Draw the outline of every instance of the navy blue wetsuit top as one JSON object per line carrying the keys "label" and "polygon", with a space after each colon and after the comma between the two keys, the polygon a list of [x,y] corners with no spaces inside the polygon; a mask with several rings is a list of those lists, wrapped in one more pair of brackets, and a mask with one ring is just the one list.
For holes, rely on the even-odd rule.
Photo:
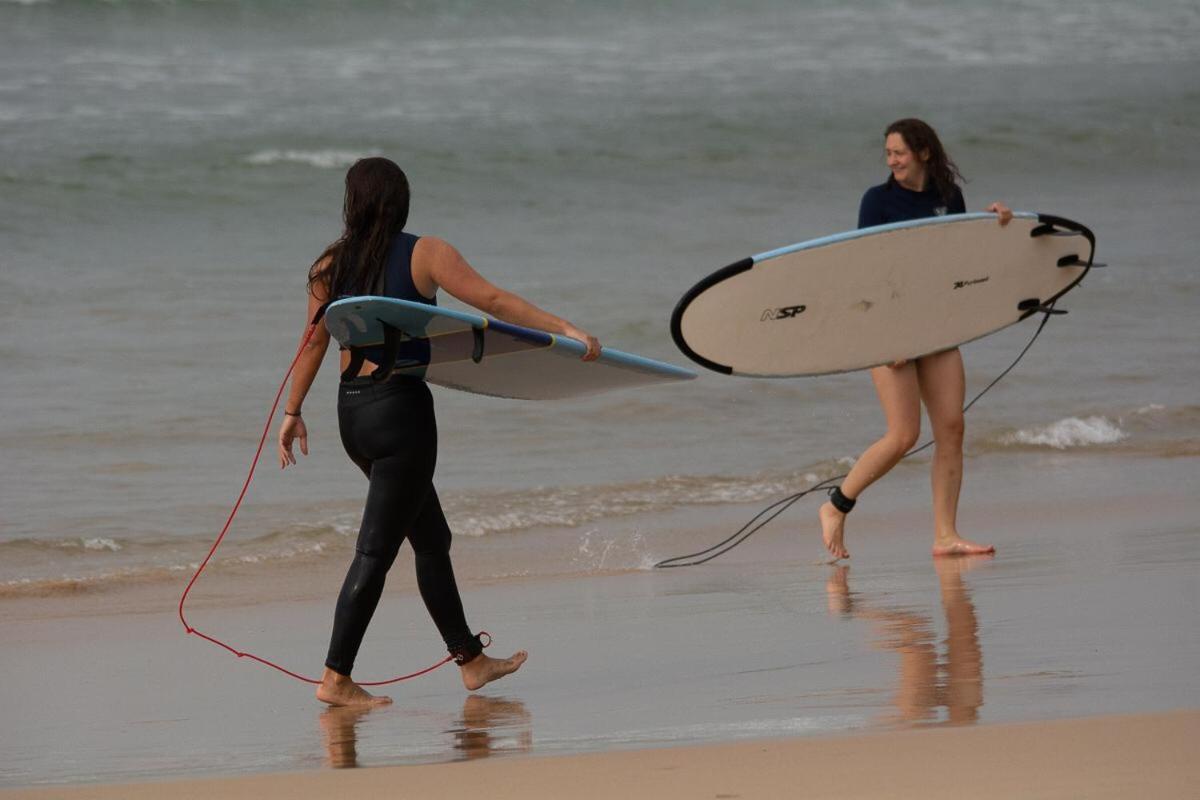
{"label": "navy blue wetsuit top", "polygon": [[[395,237],[388,253],[384,274],[383,296],[437,306],[436,297],[429,299],[420,293],[413,282],[411,270],[413,250],[420,237],[411,233],[401,232]],[[400,344],[396,365],[402,367],[409,363],[429,364],[430,348],[428,339],[416,339],[407,339]],[[384,357],[382,346],[364,347],[365,359],[379,365]]]}
{"label": "navy blue wetsuit top", "polygon": [[953,197],[947,202],[930,183],[924,191],[916,192],[905,188],[890,177],[887,182],[870,188],[864,193],[860,205],[858,221],[859,228],[965,212],[965,205],[961,191],[955,186]]}

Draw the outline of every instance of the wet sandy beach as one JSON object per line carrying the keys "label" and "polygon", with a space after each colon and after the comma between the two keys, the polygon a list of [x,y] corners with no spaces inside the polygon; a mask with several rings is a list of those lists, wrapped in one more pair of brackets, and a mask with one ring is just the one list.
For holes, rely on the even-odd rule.
{"label": "wet sandy beach", "polygon": [[371,795],[401,791],[408,797],[441,797],[451,783],[460,791],[484,792],[495,798],[561,797],[760,798],[819,796],[836,800],[921,797],[932,798],[1064,798],[1180,797],[1193,795],[1200,782],[1193,741],[1200,730],[1200,714],[1194,711],[1043,722],[814,738],[765,740],[731,744],[665,748],[573,756],[533,757],[349,771],[306,772],[233,778],[1,792],[8,799],[136,800],[166,796],[185,798],[306,798]]}
{"label": "wet sandy beach", "polygon": [[[975,496],[963,519],[1000,546],[997,558],[931,559],[927,551],[924,467],[898,472],[857,515],[850,562],[819,564],[818,549],[797,542],[804,512],[780,520],[722,560],[698,568],[463,580],[470,619],[493,635],[496,654],[528,647],[532,658],[519,674],[468,695],[451,667],[388,689],[396,705],[364,714],[325,710],[309,687],[183,634],[170,597],[143,613],[105,613],[123,603],[102,593],[76,598],[77,614],[58,614],[10,613],[0,625],[6,725],[0,731],[3,786],[122,781],[456,761],[491,755],[549,756],[742,741],[1171,711],[1200,705],[1197,570],[1197,499],[1186,493],[1196,471],[1189,458],[1124,481],[1077,469],[1055,481],[1055,498],[1037,480],[1022,488],[1028,462],[996,460],[980,479],[1006,487],[1005,496]],[[200,586],[191,624],[303,672],[319,671],[332,600],[303,599],[220,602],[222,590],[243,579],[233,574]],[[410,565],[401,562],[368,637],[355,676],[369,680],[417,670],[441,658],[440,644],[412,590]],[[711,542],[748,513],[744,505],[653,520],[626,520],[594,535],[617,541],[635,529],[666,550],[688,522],[693,542]],[[459,543],[463,574],[470,576],[478,559],[500,559],[499,538]]]}

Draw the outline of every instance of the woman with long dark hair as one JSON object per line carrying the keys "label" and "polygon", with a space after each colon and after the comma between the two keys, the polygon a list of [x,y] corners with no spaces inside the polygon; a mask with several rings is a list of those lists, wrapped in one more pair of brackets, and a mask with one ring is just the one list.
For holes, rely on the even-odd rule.
{"label": "woman with long dark hair", "polygon": [[[965,381],[962,358],[958,347],[916,359],[873,368],[870,373],[887,422],[887,432],[860,456],[840,486],[819,509],[824,545],[836,559],[850,556],[844,544],[844,521],[860,493],[883,476],[913,447],[920,433],[920,409],[923,400],[933,429],[935,447],[931,473],[934,519],[933,556],[993,553],[994,547],[964,539],[958,532],[956,519],[962,476],[963,408]],[[935,131],[922,120],[907,118],[892,123],[885,131],[885,154],[890,174],[886,182],[868,189],[860,201],[859,228],[966,211],[959,183],[963,176],[944,149]],[[1001,203],[992,203],[986,210],[997,214],[999,225],[1007,225],[1013,212]]]}
{"label": "woman with long dark hair", "polygon": [[[418,588],[428,610],[461,672],[465,687],[471,691],[518,669],[528,656],[521,650],[506,659],[494,659],[482,654],[482,643],[467,625],[449,554],[451,534],[432,483],[438,437],[430,392],[423,379],[397,374],[379,383],[370,376],[384,356],[382,347],[368,348],[358,376],[342,380],[338,401],[339,430],[345,451],[368,478],[369,486],[354,556],[337,601],[331,640],[317,699],[332,705],[389,704],[391,698],[369,694],[350,678],[358,649],[381,595],[387,573],[406,538],[414,549]],[[343,234],[320,255],[308,272],[308,320],[327,302],[338,297],[375,294],[435,305],[438,288],[501,320],[574,338],[587,344],[586,361],[598,357],[601,345],[590,334],[483,279],[453,246],[434,237],[419,237],[406,231],[410,195],[407,177],[395,163],[380,157],[356,161],[346,175]],[[308,454],[307,432],[301,409],[331,339],[324,326],[319,326],[296,364],[278,438],[281,469],[296,462],[292,444],[298,440],[301,453]],[[403,342],[397,359],[419,357],[427,342],[418,339]],[[342,352],[342,370],[348,369],[350,354]]]}

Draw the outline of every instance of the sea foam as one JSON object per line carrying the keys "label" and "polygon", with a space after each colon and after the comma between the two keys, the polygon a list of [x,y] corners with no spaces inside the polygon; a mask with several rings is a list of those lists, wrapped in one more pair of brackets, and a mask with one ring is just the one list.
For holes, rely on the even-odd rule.
{"label": "sea foam", "polygon": [[1043,446],[1061,450],[1078,447],[1083,447],[1116,443],[1129,437],[1127,433],[1120,428],[1118,424],[1103,416],[1090,416],[1085,418],[1069,417],[1044,426],[1038,426],[1019,430],[1002,436],[1000,440],[1002,444]]}
{"label": "sea foam", "polygon": [[297,163],[323,169],[346,168],[367,154],[362,152],[341,150],[266,149],[252,154],[245,158],[246,163],[257,166],[268,166],[283,163]]}
{"label": "sea foam", "polygon": [[88,550],[97,550],[113,552],[121,551],[122,547],[112,539],[103,537],[93,537],[91,538],[86,538],[82,540],[82,546]]}

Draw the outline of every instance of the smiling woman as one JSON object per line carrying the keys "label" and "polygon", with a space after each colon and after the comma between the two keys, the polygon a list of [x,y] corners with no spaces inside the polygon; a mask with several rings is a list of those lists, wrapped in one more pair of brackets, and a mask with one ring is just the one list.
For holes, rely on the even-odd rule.
{"label": "smiling woman", "polygon": [[[906,118],[890,124],[885,133],[885,158],[891,174],[883,187],[875,187],[866,193],[860,213],[859,227],[909,219],[885,208],[876,211],[867,206],[868,198],[878,201],[887,199],[879,189],[886,190],[897,184],[906,190],[924,195],[927,189],[943,204],[934,208],[934,215],[965,212],[965,205],[958,182],[964,180],[956,164],[947,154],[936,133],[927,123],[915,118]],[[870,220],[873,213],[882,215],[882,219]]]}
{"label": "smiling woman", "polygon": [[[860,493],[887,473],[915,444],[919,436],[921,403],[925,404],[935,439],[932,473],[935,556],[992,553],[995,547],[964,539],[957,530],[957,511],[962,475],[963,410],[965,378],[961,353],[956,347],[915,359],[872,368],[871,375],[888,425],[885,434],[865,451],[819,512],[825,548],[837,559],[850,557],[844,543],[844,521]],[[965,203],[958,182],[963,178],[931,126],[919,119],[905,118],[892,123],[885,131],[885,156],[891,173],[885,183],[868,189],[860,203],[859,228],[965,212]],[[1006,226],[1014,215],[1003,203],[992,203],[987,210],[997,214],[1000,226]]]}

